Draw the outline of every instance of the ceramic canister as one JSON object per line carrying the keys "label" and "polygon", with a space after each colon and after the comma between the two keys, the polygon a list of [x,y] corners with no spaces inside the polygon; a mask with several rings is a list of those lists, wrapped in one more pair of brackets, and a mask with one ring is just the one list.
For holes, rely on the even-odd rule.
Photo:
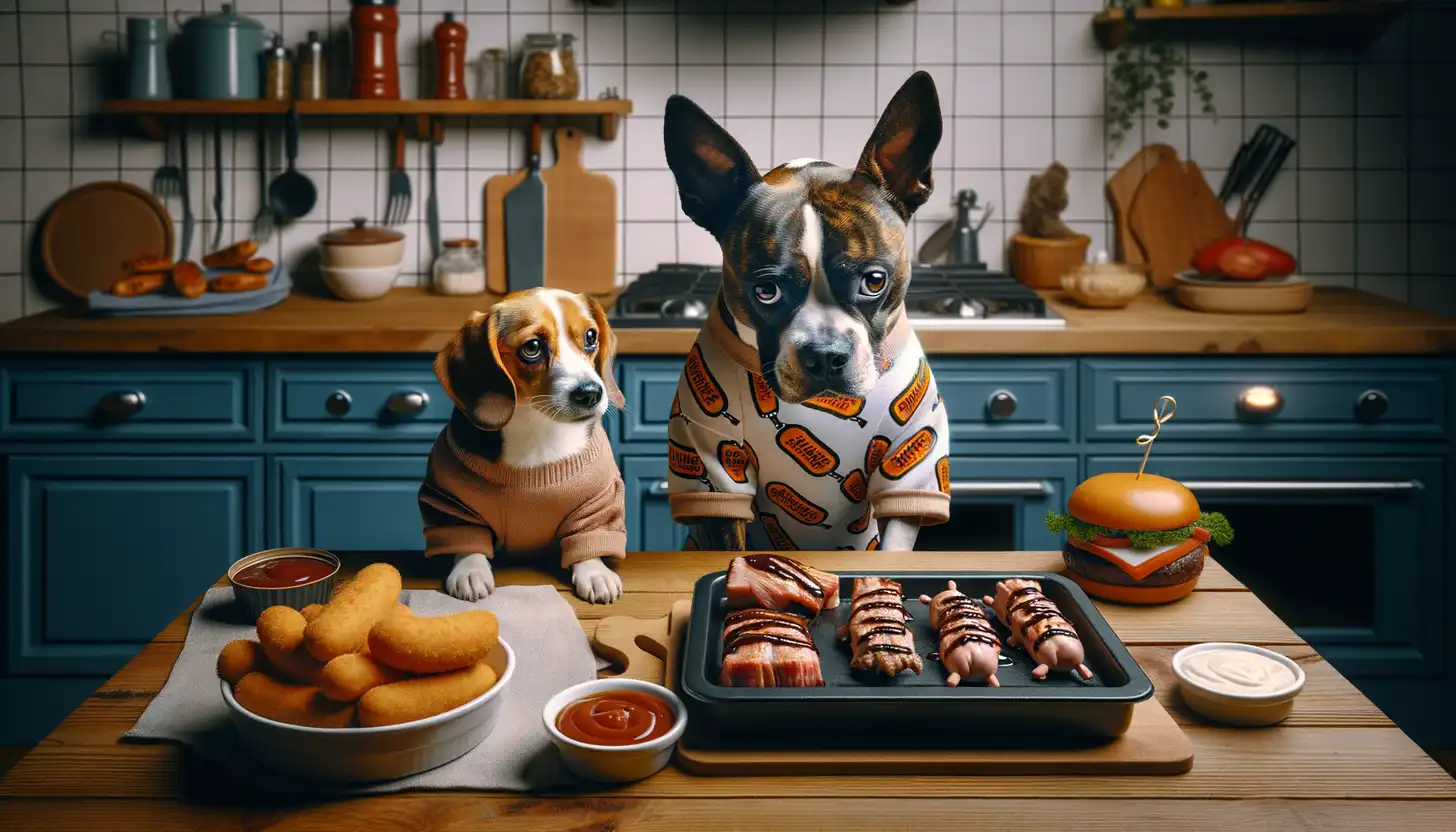
{"label": "ceramic canister", "polygon": [[197,99],[256,99],[261,97],[260,54],[265,46],[265,30],[262,24],[237,14],[233,4],[224,3],[219,14],[192,17],[183,26],[183,37],[191,72],[191,97]]}
{"label": "ceramic canister", "polygon": [[167,60],[167,24],[165,18],[127,18],[128,79],[128,94],[131,99],[162,100],[173,98]]}

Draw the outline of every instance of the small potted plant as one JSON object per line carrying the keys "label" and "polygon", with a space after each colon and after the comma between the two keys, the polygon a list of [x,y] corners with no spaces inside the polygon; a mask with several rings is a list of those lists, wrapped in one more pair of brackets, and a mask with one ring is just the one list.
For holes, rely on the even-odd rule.
{"label": "small potted plant", "polygon": [[1174,79],[1180,67],[1189,79],[1192,94],[1198,96],[1201,113],[1217,118],[1207,72],[1192,68],[1173,44],[1137,32],[1136,7],[1147,5],[1158,7],[1183,6],[1182,0],[1108,0],[1108,8],[1120,9],[1125,16],[1126,36],[1116,48],[1105,88],[1108,155],[1113,156],[1123,140],[1133,134],[1135,126],[1150,106],[1160,128],[1168,129],[1176,95]]}
{"label": "small potted plant", "polygon": [[1045,171],[1030,177],[1019,215],[1020,230],[1010,238],[1012,272],[1018,281],[1032,288],[1047,289],[1061,288],[1061,277],[1085,262],[1090,237],[1073,231],[1060,218],[1068,203],[1068,169],[1059,162],[1053,162]]}

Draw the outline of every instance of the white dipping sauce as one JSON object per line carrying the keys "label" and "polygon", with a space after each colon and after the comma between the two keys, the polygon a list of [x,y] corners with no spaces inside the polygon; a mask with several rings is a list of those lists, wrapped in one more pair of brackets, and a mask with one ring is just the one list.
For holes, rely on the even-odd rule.
{"label": "white dipping sauce", "polygon": [[1297,678],[1289,667],[1271,658],[1246,651],[1230,649],[1212,649],[1191,654],[1183,662],[1183,670],[1192,679],[1212,691],[1233,694],[1252,695],[1271,694],[1287,690],[1295,684]]}

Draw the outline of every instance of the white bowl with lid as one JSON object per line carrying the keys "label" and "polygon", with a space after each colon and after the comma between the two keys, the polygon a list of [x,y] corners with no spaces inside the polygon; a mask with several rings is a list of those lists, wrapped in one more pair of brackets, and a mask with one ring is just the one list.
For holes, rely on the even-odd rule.
{"label": "white bowl with lid", "polygon": [[1285,719],[1291,712],[1294,700],[1304,687],[1307,677],[1302,667],[1289,657],[1261,647],[1237,643],[1215,642],[1192,645],[1179,650],[1172,659],[1172,667],[1179,681],[1181,694],[1189,706],[1202,715],[1225,724],[1248,727],[1273,725]]}
{"label": "white bowl with lid", "polygon": [[403,233],[389,228],[367,226],[366,218],[356,217],[351,220],[352,226],[327,232],[319,238],[322,265],[326,270],[353,269],[381,269],[393,266],[397,275],[405,254],[405,237]]}

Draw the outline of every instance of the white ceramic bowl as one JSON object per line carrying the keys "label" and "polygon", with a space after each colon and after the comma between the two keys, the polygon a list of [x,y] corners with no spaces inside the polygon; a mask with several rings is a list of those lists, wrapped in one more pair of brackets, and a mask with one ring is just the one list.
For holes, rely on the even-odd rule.
{"label": "white ceramic bowl", "polygon": [[[547,730],[568,768],[581,777],[600,782],[631,782],[651,776],[667,764],[686,727],[687,713],[684,704],[672,691],[660,685],[632,679],[606,678],[582,683],[563,690],[549,700],[543,710],[543,719]],[[619,690],[639,691],[656,695],[670,704],[675,722],[667,734],[647,742],[623,746],[602,746],[582,743],[564,736],[556,727],[556,718],[565,707],[576,700],[595,694]]]}
{"label": "white ceramic bowl", "polygon": [[[1172,659],[1172,667],[1180,683],[1180,690],[1185,701],[1195,710],[1209,718],[1226,724],[1249,727],[1272,725],[1281,721],[1291,713],[1294,700],[1305,684],[1306,674],[1297,662],[1279,653],[1251,645],[1215,642],[1192,645],[1179,650]],[[1294,676],[1294,682],[1285,688],[1265,694],[1240,694],[1211,689],[1189,674],[1185,668],[1186,661],[1195,654],[1218,649],[1225,649],[1245,652],[1270,659],[1290,669]]]}
{"label": "white ceramic bowl", "polygon": [[471,751],[489,735],[499,720],[516,665],[514,653],[503,638],[485,659],[498,674],[498,681],[488,692],[455,709],[423,720],[385,727],[325,729],[287,724],[255,715],[238,704],[227,682],[220,682],[222,695],[246,750],[264,766],[289,775],[331,782],[368,782],[397,779],[444,765]]}
{"label": "white ceramic bowl", "polygon": [[324,281],[330,291],[342,299],[355,301],[376,299],[386,294],[393,286],[395,280],[402,268],[400,264],[373,268],[323,266],[321,270]]}

